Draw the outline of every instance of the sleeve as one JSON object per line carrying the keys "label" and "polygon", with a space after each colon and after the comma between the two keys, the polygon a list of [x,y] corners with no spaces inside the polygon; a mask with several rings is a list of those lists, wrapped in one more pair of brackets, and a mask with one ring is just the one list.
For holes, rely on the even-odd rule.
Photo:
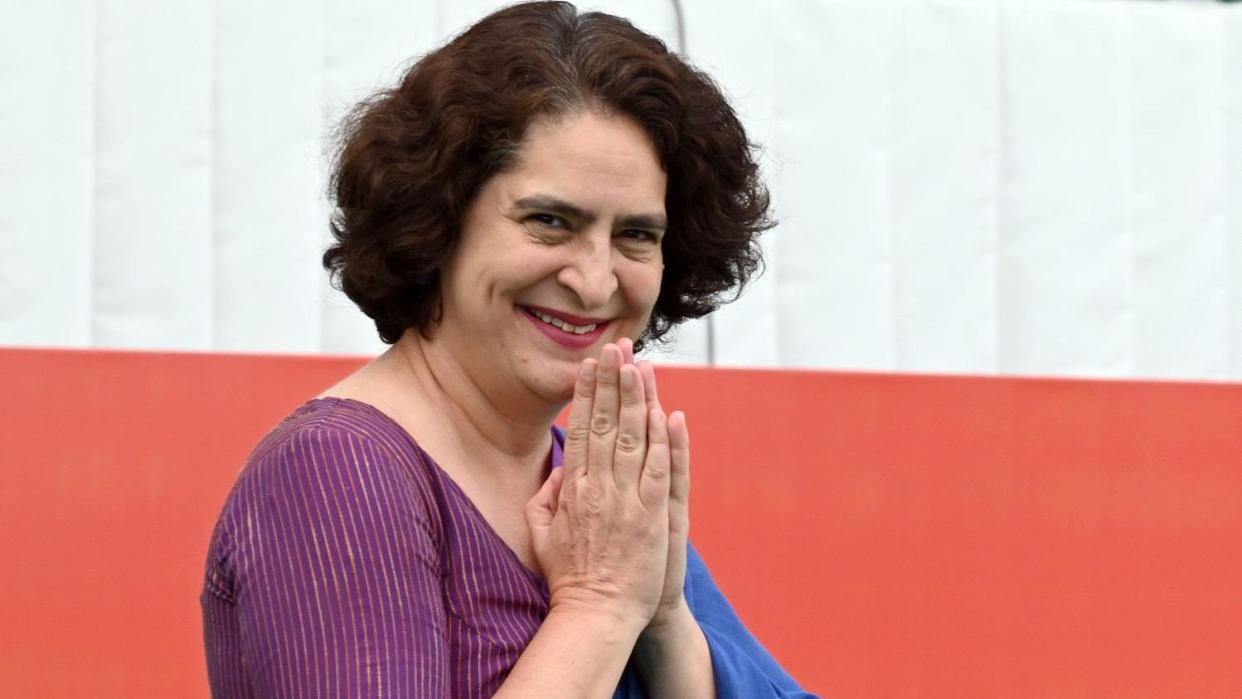
{"label": "sleeve", "polygon": [[802,690],[797,683],[747,629],[713,580],[704,562],[692,545],[688,545],[687,570],[685,592],[687,602],[706,637],[710,651],[718,697],[722,699],[762,699],[766,698],[799,699],[816,699],[816,695]]}
{"label": "sleeve", "polygon": [[426,498],[419,493],[413,470],[405,467],[381,442],[341,429],[302,428],[256,463],[252,479],[236,502],[233,562],[241,651],[252,688],[258,697],[378,697],[447,698],[449,682],[445,616],[439,577],[440,561]]}

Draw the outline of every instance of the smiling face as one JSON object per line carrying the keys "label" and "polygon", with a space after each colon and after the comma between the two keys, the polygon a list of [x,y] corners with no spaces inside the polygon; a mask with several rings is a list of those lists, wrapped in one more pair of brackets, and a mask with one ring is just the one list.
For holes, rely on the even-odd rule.
{"label": "smiling face", "polygon": [[645,328],[659,293],[663,268],[661,242],[666,226],[664,204],[667,180],[651,142],[637,124],[626,118],[587,111],[533,124],[520,147],[515,165],[486,181],[464,217],[458,246],[442,274],[443,316],[433,333],[433,341],[450,349],[455,360],[486,393],[524,391],[551,403],[571,398],[575,372],[582,359],[597,356],[602,345],[624,337],[637,338]]}

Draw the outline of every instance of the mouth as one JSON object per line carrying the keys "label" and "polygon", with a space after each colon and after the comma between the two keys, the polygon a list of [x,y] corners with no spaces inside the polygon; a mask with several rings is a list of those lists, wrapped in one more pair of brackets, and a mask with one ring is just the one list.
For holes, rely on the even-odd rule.
{"label": "mouth", "polygon": [[603,335],[604,331],[611,323],[610,319],[584,317],[540,307],[518,306],[522,314],[546,337],[563,346],[575,349],[579,349],[591,346]]}

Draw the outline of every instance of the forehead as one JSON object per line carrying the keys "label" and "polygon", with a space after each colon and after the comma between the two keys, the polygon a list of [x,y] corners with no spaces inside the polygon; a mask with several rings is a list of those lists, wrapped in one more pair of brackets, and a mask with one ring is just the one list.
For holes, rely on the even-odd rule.
{"label": "forehead", "polygon": [[572,200],[582,205],[594,204],[610,208],[607,204],[639,206],[645,210],[663,211],[667,180],[655,147],[639,125],[627,117],[603,115],[593,110],[542,120],[532,124],[519,148],[515,165],[502,176],[507,185],[504,189],[515,199],[530,195],[534,190]]}

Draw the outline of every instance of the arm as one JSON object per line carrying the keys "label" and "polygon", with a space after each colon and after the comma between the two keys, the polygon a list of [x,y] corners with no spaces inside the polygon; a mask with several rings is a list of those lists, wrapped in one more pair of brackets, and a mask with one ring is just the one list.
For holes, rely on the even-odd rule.
{"label": "arm", "polygon": [[671,615],[672,623],[658,629],[645,629],[635,649],[636,668],[649,694],[654,699],[671,698],[690,699],[696,697],[709,699],[717,696],[711,654],[706,636],[688,608],[684,605]]}
{"label": "arm", "polygon": [[376,441],[347,431],[308,427],[295,433],[253,465],[254,471],[240,488],[233,512],[237,601],[242,653],[252,691],[259,697],[323,696],[440,698],[448,695],[447,639],[439,579],[439,557],[428,513],[409,472]]}
{"label": "arm", "polygon": [[641,617],[625,619],[604,611],[587,607],[575,609],[562,605],[552,609],[494,697],[498,699],[532,698],[547,699],[576,699],[584,697],[612,698],[635,641],[645,622]]}

